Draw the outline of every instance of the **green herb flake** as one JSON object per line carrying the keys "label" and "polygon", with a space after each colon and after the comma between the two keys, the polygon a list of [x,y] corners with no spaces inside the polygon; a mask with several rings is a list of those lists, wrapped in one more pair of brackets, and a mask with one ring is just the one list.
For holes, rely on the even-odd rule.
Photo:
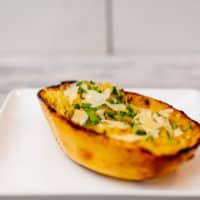
{"label": "green herb flake", "polygon": [[132,129],[135,125],[135,123],[134,122],[130,122],[129,124],[131,127]]}
{"label": "green herb flake", "polygon": [[173,138],[167,130],[167,136],[168,142],[169,144],[173,144],[174,141]]}
{"label": "green herb flake", "polygon": [[158,112],[154,112],[156,113],[158,117],[164,117]]}
{"label": "green herb flake", "polygon": [[177,124],[175,122],[171,122],[171,126],[173,130],[177,129]]}
{"label": "green herb flake", "polygon": [[89,103],[82,103],[81,107],[84,109],[88,109],[91,108],[91,104]]}
{"label": "green herb flake", "polygon": [[117,99],[119,102],[120,103],[121,102],[123,98],[123,94],[121,92],[117,97]]}
{"label": "green herb flake", "polygon": [[100,117],[96,114],[97,108],[91,107],[93,106],[89,103],[82,103],[81,105],[81,109],[82,107],[87,113],[89,118],[89,122],[90,121],[92,125],[96,125],[97,124],[101,121]]}
{"label": "green herb flake", "polygon": [[134,112],[132,107],[129,105],[127,105],[127,109],[128,113],[127,113],[129,117],[135,117],[136,113]]}
{"label": "green herb flake", "polygon": [[80,104],[74,104],[74,108],[76,109],[80,109],[81,108]]}
{"label": "green herb flake", "polygon": [[102,91],[98,86],[95,86],[91,89],[98,91],[96,92],[102,93]]}
{"label": "green herb flake", "polygon": [[112,104],[116,103],[115,102],[114,99],[109,99],[108,102]]}
{"label": "green herb flake", "polygon": [[154,139],[151,133],[150,135],[148,132],[148,137],[147,135],[146,140],[149,142],[153,142]]}
{"label": "green herb flake", "polygon": [[118,111],[117,114],[118,115],[123,118],[124,117],[128,114],[127,113],[123,111]]}
{"label": "green herb flake", "polygon": [[131,106],[129,105],[127,105],[127,110],[129,113],[133,112],[133,110]]}
{"label": "green herb flake", "polygon": [[112,113],[107,113],[107,116],[111,118],[111,119],[115,119],[115,115]]}
{"label": "green herb flake", "polygon": [[78,92],[80,94],[80,98],[83,99],[83,93],[87,93],[87,91],[83,88],[80,86],[79,85]]}
{"label": "green herb flake", "polygon": [[185,132],[192,129],[192,125],[190,124],[187,125],[187,126],[183,128],[184,133]]}
{"label": "green herb flake", "polygon": [[91,87],[93,86],[89,85],[87,86],[88,90],[91,90],[93,88]]}
{"label": "green herb flake", "polygon": [[76,86],[81,86],[83,82],[84,81],[78,81],[76,84]]}
{"label": "green herb flake", "polygon": [[136,131],[136,135],[143,136],[147,134],[146,131],[142,130],[141,131],[140,129]]}
{"label": "green herb flake", "polygon": [[90,80],[89,83],[93,85],[95,84],[95,82]]}
{"label": "green herb flake", "polygon": [[173,144],[173,138],[172,137],[168,137],[168,142],[169,144]]}
{"label": "green herb flake", "polygon": [[98,86],[94,85],[94,84],[93,82],[91,86],[91,84],[87,86],[89,90],[94,90],[98,92],[98,93],[102,93],[102,91]]}
{"label": "green herb flake", "polygon": [[118,92],[116,87],[114,85],[112,89],[112,94],[114,95],[118,95]]}
{"label": "green herb flake", "polygon": [[94,110],[90,109],[87,113],[88,113],[88,116],[90,121],[92,125],[96,125],[97,124],[101,121],[100,117],[98,117]]}

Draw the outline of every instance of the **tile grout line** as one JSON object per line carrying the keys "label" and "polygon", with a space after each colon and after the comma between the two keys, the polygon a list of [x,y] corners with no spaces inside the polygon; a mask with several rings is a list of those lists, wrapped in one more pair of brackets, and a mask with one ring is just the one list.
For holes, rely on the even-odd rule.
{"label": "tile grout line", "polygon": [[105,12],[106,28],[106,53],[109,55],[113,55],[113,23],[112,8],[113,4],[112,0],[106,0],[105,5]]}

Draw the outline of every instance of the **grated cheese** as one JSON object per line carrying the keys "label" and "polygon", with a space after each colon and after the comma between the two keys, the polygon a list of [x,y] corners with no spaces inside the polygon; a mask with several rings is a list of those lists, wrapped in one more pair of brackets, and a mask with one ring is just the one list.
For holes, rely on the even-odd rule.
{"label": "grated cheese", "polygon": [[75,99],[76,99],[78,92],[78,86],[77,88],[76,84],[72,84],[71,86],[64,91],[64,95],[68,97],[70,105],[71,104],[72,104]]}
{"label": "grated cheese", "polygon": [[82,110],[75,110],[71,120],[75,123],[80,125],[84,125],[88,118],[88,116],[86,112]]}

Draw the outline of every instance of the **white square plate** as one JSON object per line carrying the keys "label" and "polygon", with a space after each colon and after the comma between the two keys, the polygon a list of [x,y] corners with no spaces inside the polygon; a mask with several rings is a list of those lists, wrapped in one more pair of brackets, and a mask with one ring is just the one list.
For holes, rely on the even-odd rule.
{"label": "white square plate", "polygon": [[[106,177],[85,169],[71,161],[61,150],[56,142],[42,113],[36,95],[37,89],[20,89],[11,92],[0,110],[0,196],[10,195],[14,196],[21,195],[62,195],[83,196],[87,195],[108,196],[112,195],[150,197],[148,196],[171,197],[200,197],[200,151],[198,151],[194,159],[186,163],[175,173],[157,180],[144,182],[134,182],[122,181]],[[200,121],[200,93],[195,90],[185,89],[181,90],[175,89],[135,89],[134,91],[160,99],[167,102],[184,111],[193,119]]]}

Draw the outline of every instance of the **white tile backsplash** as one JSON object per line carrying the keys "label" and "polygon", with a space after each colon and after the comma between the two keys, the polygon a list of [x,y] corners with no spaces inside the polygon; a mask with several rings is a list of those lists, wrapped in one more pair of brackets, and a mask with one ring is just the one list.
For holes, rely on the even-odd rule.
{"label": "white tile backsplash", "polygon": [[114,51],[118,54],[123,53],[159,52],[166,52],[170,53],[179,52],[189,52],[200,51],[200,1],[196,0],[113,0],[113,31]]}
{"label": "white tile backsplash", "polygon": [[79,54],[83,55],[94,54],[104,54],[106,49],[105,10],[105,0],[102,1],[96,0],[21,0],[0,0],[0,55],[33,55],[54,54],[58,55],[67,54]]}
{"label": "white tile backsplash", "polygon": [[0,57],[8,58],[18,56],[26,57],[31,56],[46,56],[91,55],[120,54],[151,53],[155,54],[162,53],[200,53],[200,1],[196,0],[98,0],[5,0],[0,0]]}

